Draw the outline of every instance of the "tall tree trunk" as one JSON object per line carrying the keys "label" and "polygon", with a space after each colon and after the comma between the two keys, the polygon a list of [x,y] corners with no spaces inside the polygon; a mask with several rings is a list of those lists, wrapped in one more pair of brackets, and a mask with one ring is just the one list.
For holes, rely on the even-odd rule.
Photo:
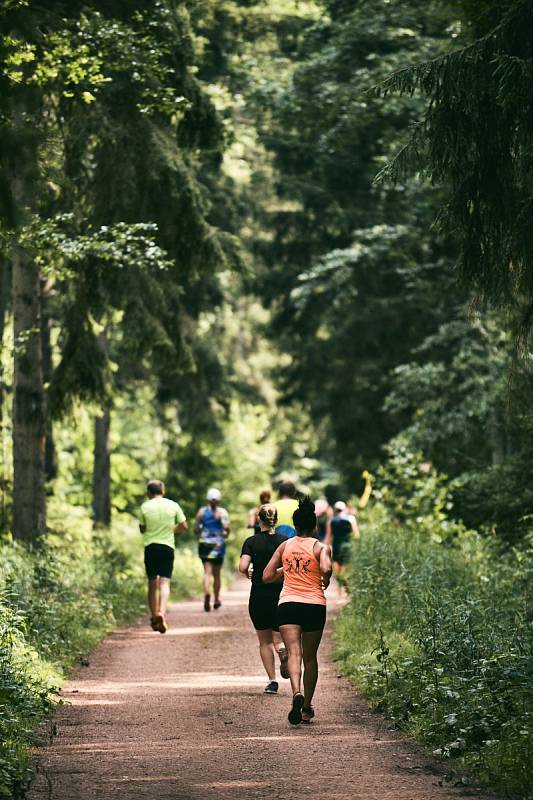
{"label": "tall tree trunk", "polygon": [[490,413],[488,429],[488,432],[492,455],[492,462],[493,466],[499,466],[503,464],[505,460],[505,453],[506,449],[505,438],[505,431],[503,425],[502,418],[497,409],[493,407]]}
{"label": "tall tree trunk", "polygon": [[[46,510],[44,468],[44,453],[46,422],[45,396],[43,383],[40,326],[40,275],[38,267],[22,248],[16,247],[13,254],[12,267],[12,295],[14,327],[13,441],[13,537],[31,543],[36,541],[46,532]],[[17,177],[13,183],[13,194],[19,208],[27,207],[24,181]]]}
{"label": "tall tree trunk", "polygon": [[[110,406],[107,401],[104,406],[102,415],[95,418],[94,431],[94,455],[93,478],[93,519],[95,527],[102,526],[108,527],[111,522],[111,472],[110,435],[111,415]],[[109,347],[105,329],[98,337],[99,345],[102,351],[107,355]]]}
{"label": "tall tree trunk", "polygon": [[8,300],[10,288],[10,264],[7,262],[3,262],[0,267],[1,272],[0,277],[0,458],[1,462],[0,481],[0,531],[6,530],[7,524],[6,497],[7,483],[4,437],[4,408],[6,400],[7,388],[4,382],[3,363],[3,347],[6,315],[8,306]]}
{"label": "tall tree trunk", "polygon": [[[53,354],[51,340],[52,319],[51,316],[51,284],[50,280],[41,280],[41,337],[44,386],[48,386],[52,378],[53,368]],[[45,465],[45,473],[46,481],[51,481],[57,477],[57,459],[53,431],[53,425],[49,414],[47,414],[46,425],[45,454],[44,453]]]}
{"label": "tall tree trunk", "polygon": [[93,515],[94,525],[108,527],[111,522],[111,505],[110,472],[111,463],[110,454],[110,427],[111,415],[109,406],[105,405],[102,416],[95,417],[94,432],[94,458],[93,481]]}

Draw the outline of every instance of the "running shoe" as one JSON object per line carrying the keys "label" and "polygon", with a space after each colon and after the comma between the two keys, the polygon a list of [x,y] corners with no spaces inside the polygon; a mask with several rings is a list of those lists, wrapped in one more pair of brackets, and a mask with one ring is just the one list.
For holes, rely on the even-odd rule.
{"label": "running shoe", "polygon": [[315,713],[314,708],[311,706],[307,707],[303,706],[301,710],[302,712],[302,718],[301,720],[302,724],[309,724],[314,717]]}
{"label": "running shoe", "polygon": [[211,609],[210,599],[210,595],[206,594],[204,597],[204,611],[209,612]]}
{"label": "running shoe", "polygon": [[279,651],[280,665],[280,673],[282,678],[287,679],[289,678],[288,659],[288,655],[287,651],[285,647],[280,647]]}
{"label": "running shoe", "polygon": [[151,617],[150,622],[151,627],[153,631],[157,632],[159,629],[157,617]]}
{"label": "running shoe", "polygon": [[289,711],[288,718],[289,723],[293,725],[297,725],[301,723],[302,719],[302,709],[304,702],[304,696],[300,692],[296,692],[293,697],[291,710]]}
{"label": "running shoe", "polygon": [[279,686],[277,681],[273,680],[267,684],[267,685],[264,690],[264,693],[273,694],[277,694]]}
{"label": "running shoe", "polygon": [[162,634],[166,633],[168,629],[168,626],[164,617],[162,614],[159,614],[154,618],[156,627],[153,629]]}
{"label": "running shoe", "polygon": [[213,606],[214,610],[218,610],[221,606],[223,604],[219,601],[216,601]]}

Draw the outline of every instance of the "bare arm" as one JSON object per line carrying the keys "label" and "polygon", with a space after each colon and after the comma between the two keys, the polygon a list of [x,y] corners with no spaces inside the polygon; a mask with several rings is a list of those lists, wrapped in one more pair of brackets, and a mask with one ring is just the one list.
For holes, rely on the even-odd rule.
{"label": "bare arm", "polygon": [[263,572],[262,579],[264,583],[269,583],[274,582],[279,578],[278,570],[282,569],[282,560],[286,542],[282,542],[276,550]]}
{"label": "bare arm", "polygon": [[[317,555],[319,562],[319,567],[325,589],[329,586],[332,572],[331,553],[331,548],[329,545],[318,542],[315,544],[314,551],[316,557]],[[317,545],[320,549],[318,554],[316,549]]]}
{"label": "bare arm", "polygon": [[199,536],[201,532],[201,519],[203,512],[202,508],[200,508],[197,512],[195,516],[195,518],[194,531],[197,536]]}
{"label": "bare arm", "polygon": [[254,528],[256,522],[257,516],[257,512],[256,508],[252,508],[249,512],[248,514],[248,518],[247,527],[250,528]]}
{"label": "bare arm", "polygon": [[251,556],[246,554],[241,555],[239,563],[239,572],[247,577],[251,577],[249,572],[249,568],[251,564]]}
{"label": "bare arm", "polygon": [[229,517],[225,509],[217,509],[215,512],[215,518],[221,522],[222,526],[222,533],[225,538],[227,538],[230,532]]}
{"label": "bare arm", "polygon": [[186,531],[188,528],[188,524],[186,520],[184,520],[184,521],[176,525],[174,529],[174,533],[177,534]]}
{"label": "bare arm", "polygon": [[327,546],[331,546],[332,540],[332,535],[331,522],[332,521],[328,520],[326,526],[326,533],[324,542]]}
{"label": "bare arm", "polygon": [[355,539],[359,539],[360,537],[360,532],[355,516],[351,517],[351,522],[352,532]]}

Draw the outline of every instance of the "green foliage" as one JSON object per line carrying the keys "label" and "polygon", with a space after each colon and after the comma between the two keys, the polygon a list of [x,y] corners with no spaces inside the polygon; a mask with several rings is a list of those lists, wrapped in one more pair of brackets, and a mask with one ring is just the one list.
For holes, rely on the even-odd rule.
{"label": "green foliage", "polygon": [[511,334],[500,317],[493,314],[478,314],[467,319],[463,311],[442,325],[413,350],[414,361],[398,366],[393,373],[390,391],[383,409],[404,424],[401,438],[412,449],[420,450],[453,480],[455,512],[471,527],[494,531],[503,539],[513,542],[528,534],[531,526],[527,516],[531,508],[531,453],[533,441],[530,409],[531,375],[522,362],[514,357]]}
{"label": "green foliage", "polygon": [[[363,535],[354,555],[349,578],[351,601],[337,621],[337,653],[345,671],[360,686],[376,706],[384,710],[398,726],[415,734],[428,744],[435,754],[449,761],[450,779],[474,778],[518,798],[531,798],[531,737],[533,726],[531,583],[533,560],[531,550],[497,554],[476,534],[456,528],[450,540],[450,529],[438,509],[432,514],[423,510],[428,498],[420,493],[421,476],[413,472],[404,487],[414,490],[399,518],[380,503],[372,509],[361,523]],[[428,489],[436,484],[437,476],[425,476]],[[383,489],[383,502],[388,503],[392,495],[389,489]],[[398,486],[393,470],[391,484]],[[398,509],[397,496],[390,507]]]}
{"label": "green foliage", "polygon": [[533,164],[531,150],[531,108],[533,8],[528,0],[509,3],[486,2],[483,8],[469,2],[460,3],[470,23],[462,47],[440,57],[401,70],[387,79],[381,89],[382,93],[398,92],[408,96],[419,90],[427,96],[428,103],[408,145],[385,171],[396,176],[403,174],[413,161],[435,182],[450,186],[445,215],[447,226],[458,236],[461,248],[460,267],[465,280],[482,296],[501,306],[517,308],[527,329],[533,318],[533,271],[531,267],[532,242],[530,221],[532,202],[530,179]]}
{"label": "green foliage", "polygon": [[[51,506],[49,520],[52,530],[42,548],[32,553],[14,543],[5,542],[0,548],[0,719],[0,797],[22,797],[31,775],[27,761],[34,728],[55,708],[56,695],[66,673],[83,659],[105,634],[118,624],[135,618],[145,610],[145,579],[142,561],[142,543],[136,520],[128,516],[115,523],[111,531],[100,531],[93,537],[91,522],[85,510],[55,500]],[[197,592],[201,585],[201,566],[193,548],[186,546],[179,550],[174,577],[173,596],[177,599]]]}

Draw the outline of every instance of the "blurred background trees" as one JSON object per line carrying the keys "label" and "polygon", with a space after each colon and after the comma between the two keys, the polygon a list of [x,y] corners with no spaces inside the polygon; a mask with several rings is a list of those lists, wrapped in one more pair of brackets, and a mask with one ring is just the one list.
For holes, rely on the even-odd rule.
{"label": "blurred background trees", "polygon": [[[420,453],[451,480],[455,514],[472,526],[498,532],[507,542],[523,538],[529,527],[531,471],[530,378],[527,347],[530,310],[528,138],[530,17],[527,3],[316,2],[232,0],[171,3],[41,3],[30,10],[24,2],[2,3],[2,292],[2,527],[29,541],[44,534],[45,491],[90,506],[95,523],[108,525],[116,512],[133,510],[147,470],[155,468],[193,509],[209,482],[232,481],[230,465],[244,444],[235,440],[235,420],[246,417],[255,434],[241,433],[251,459],[265,464],[264,479],[290,473],[317,493],[329,482],[343,494],[358,492],[363,468],[376,469],[396,441]],[[154,429],[154,454],[134,446],[134,429]],[[73,430],[86,413],[94,421],[89,455],[87,433]],[[244,489],[247,504],[259,487]]]}
{"label": "blurred background trees", "polygon": [[[0,796],[22,797],[29,778],[27,759],[32,727],[50,710],[50,687],[117,621],[137,616],[144,607],[141,550],[135,514],[148,478],[162,478],[191,518],[211,484],[219,485],[232,517],[232,555],[260,490],[290,476],[301,490],[332,500],[360,495],[364,468],[376,477],[350,579],[353,598],[338,628],[341,662],[394,719],[512,796],[530,797],[531,659],[530,547],[533,500],[533,430],[530,340],[532,299],[531,153],[533,11],[529,0],[183,0],[40,0],[0,0],[0,647],[0,687],[8,687],[0,714]],[[178,597],[198,591],[199,572],[192,539],[184,539],[175,584]],[[437,640],[447,657],[438,667]]]}

